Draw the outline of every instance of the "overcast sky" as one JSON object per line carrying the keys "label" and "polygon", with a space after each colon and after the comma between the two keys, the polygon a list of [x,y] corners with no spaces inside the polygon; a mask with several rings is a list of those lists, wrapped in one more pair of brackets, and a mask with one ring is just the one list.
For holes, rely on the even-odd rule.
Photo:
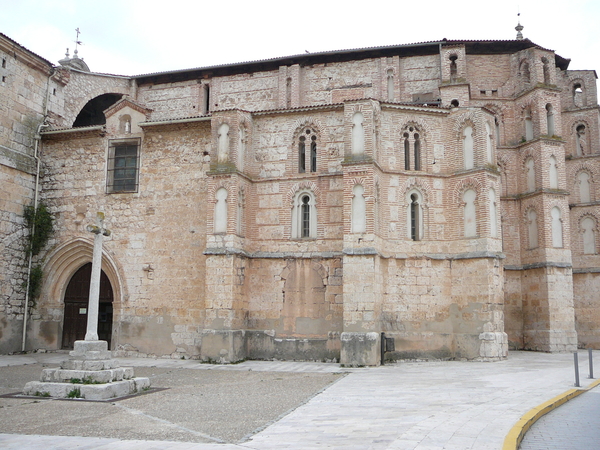
{"label": "overcast sky", "polygon": [[520,9],[524,37],[571,60],[570,69],[594,69],[600,74],[600,0],[509,0],[503,1],[467,0],[444,0],[394,1],[368,0],[364,3],[347,1],[305,0],[296,2],[283,0],[232,0],[226,1],[158,0],[0,0],[0,31],[27,48],[54,63],[63,58],[67,47],[73,52],[77,28],[81,30],[79,54],[94,72],[133,75],[263,59],[313,52],[403,44],[446,39],[459,40],[510,40],[516,38],[517,13]]}

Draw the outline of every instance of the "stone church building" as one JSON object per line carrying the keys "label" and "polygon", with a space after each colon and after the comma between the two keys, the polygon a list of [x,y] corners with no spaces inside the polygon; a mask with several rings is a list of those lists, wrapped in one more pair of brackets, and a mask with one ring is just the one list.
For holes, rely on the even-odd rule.
{"label": "stone church building", "polygon": [[[395,347],[386,358],[458,358],[491,360],[505,358],[509,350],[570,351],[580,347],[600,348],[600,137],[595,70],[568,70],[569,60],[526,39],[499,41],[442,41],[298,55],[259,61],[132,76],[93,73],[76,54],[55,65],[0,34],[0,216],[0,352],[69,348],[85,331],[93,235],[86,230],[101,210],[112,235],[104,240],[99,332],[117,355],[149,355],[233,363],[246,358],[338,361],[350,365],[375,365],[380,363],[382,334],[394,339]],[[28,257],[24,251],[24,207],[42,200],[55,218],[52,238],[33,262],[43,269],[41,293],[25,312]]]}

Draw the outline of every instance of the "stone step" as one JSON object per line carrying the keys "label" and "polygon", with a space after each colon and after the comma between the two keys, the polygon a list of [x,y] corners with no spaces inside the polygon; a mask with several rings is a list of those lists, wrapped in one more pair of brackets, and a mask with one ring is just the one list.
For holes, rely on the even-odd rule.
{"label": "stone step", "polygon": [[58,398],[80,398],[88,400],[105,400],[113,398],[126,396],[140,392],[150,387],[150,379],[143,377],[139,377],[126,380],[102,384],[77,384],[53,382],[40,382],[36,381],[27,383],[23,391],[24,395]]}
{"label": "stone step", "polygon": [[105,370],[73,370],[53,368],[54,369],[43,369],[41,376],[40,381],[45,382],[64,382],[68,383],[75,379],[81,380],[83,382],[75,384],[109,383],[111,382],[125,380],[133,378],[134,374],[133,368],[120,368]]}

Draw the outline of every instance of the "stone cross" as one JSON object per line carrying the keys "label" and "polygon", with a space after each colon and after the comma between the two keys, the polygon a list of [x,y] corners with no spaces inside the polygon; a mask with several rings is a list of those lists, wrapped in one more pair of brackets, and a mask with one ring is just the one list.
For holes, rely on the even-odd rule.
{"label": "stone cross", "polygon": [[87,225],[87,231],[95,234],[93,252],[90,286],[87,325],[85,341],[98,341],[98,332],[97,334],[99,304],[100,282],[102,255],[102,246],[103,236],[109,236],[111,232],[107,229],[103,228],[104,213],[97,211],[96,220],[96,225]]}

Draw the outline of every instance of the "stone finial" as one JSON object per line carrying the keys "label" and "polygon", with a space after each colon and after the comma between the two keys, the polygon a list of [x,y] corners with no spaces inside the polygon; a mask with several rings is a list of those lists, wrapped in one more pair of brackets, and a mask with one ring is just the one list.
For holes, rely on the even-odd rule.
{"label": "stone finial", "polygon": [[[520,24],[520,20],[519,18],[518,24],[515,28],[515,29],[517,32],[516,40],[523,40],[524,38],[522,33],[520,32],[525,28]],[[520,13],[518,13],[518,17],[520,17]]]}

